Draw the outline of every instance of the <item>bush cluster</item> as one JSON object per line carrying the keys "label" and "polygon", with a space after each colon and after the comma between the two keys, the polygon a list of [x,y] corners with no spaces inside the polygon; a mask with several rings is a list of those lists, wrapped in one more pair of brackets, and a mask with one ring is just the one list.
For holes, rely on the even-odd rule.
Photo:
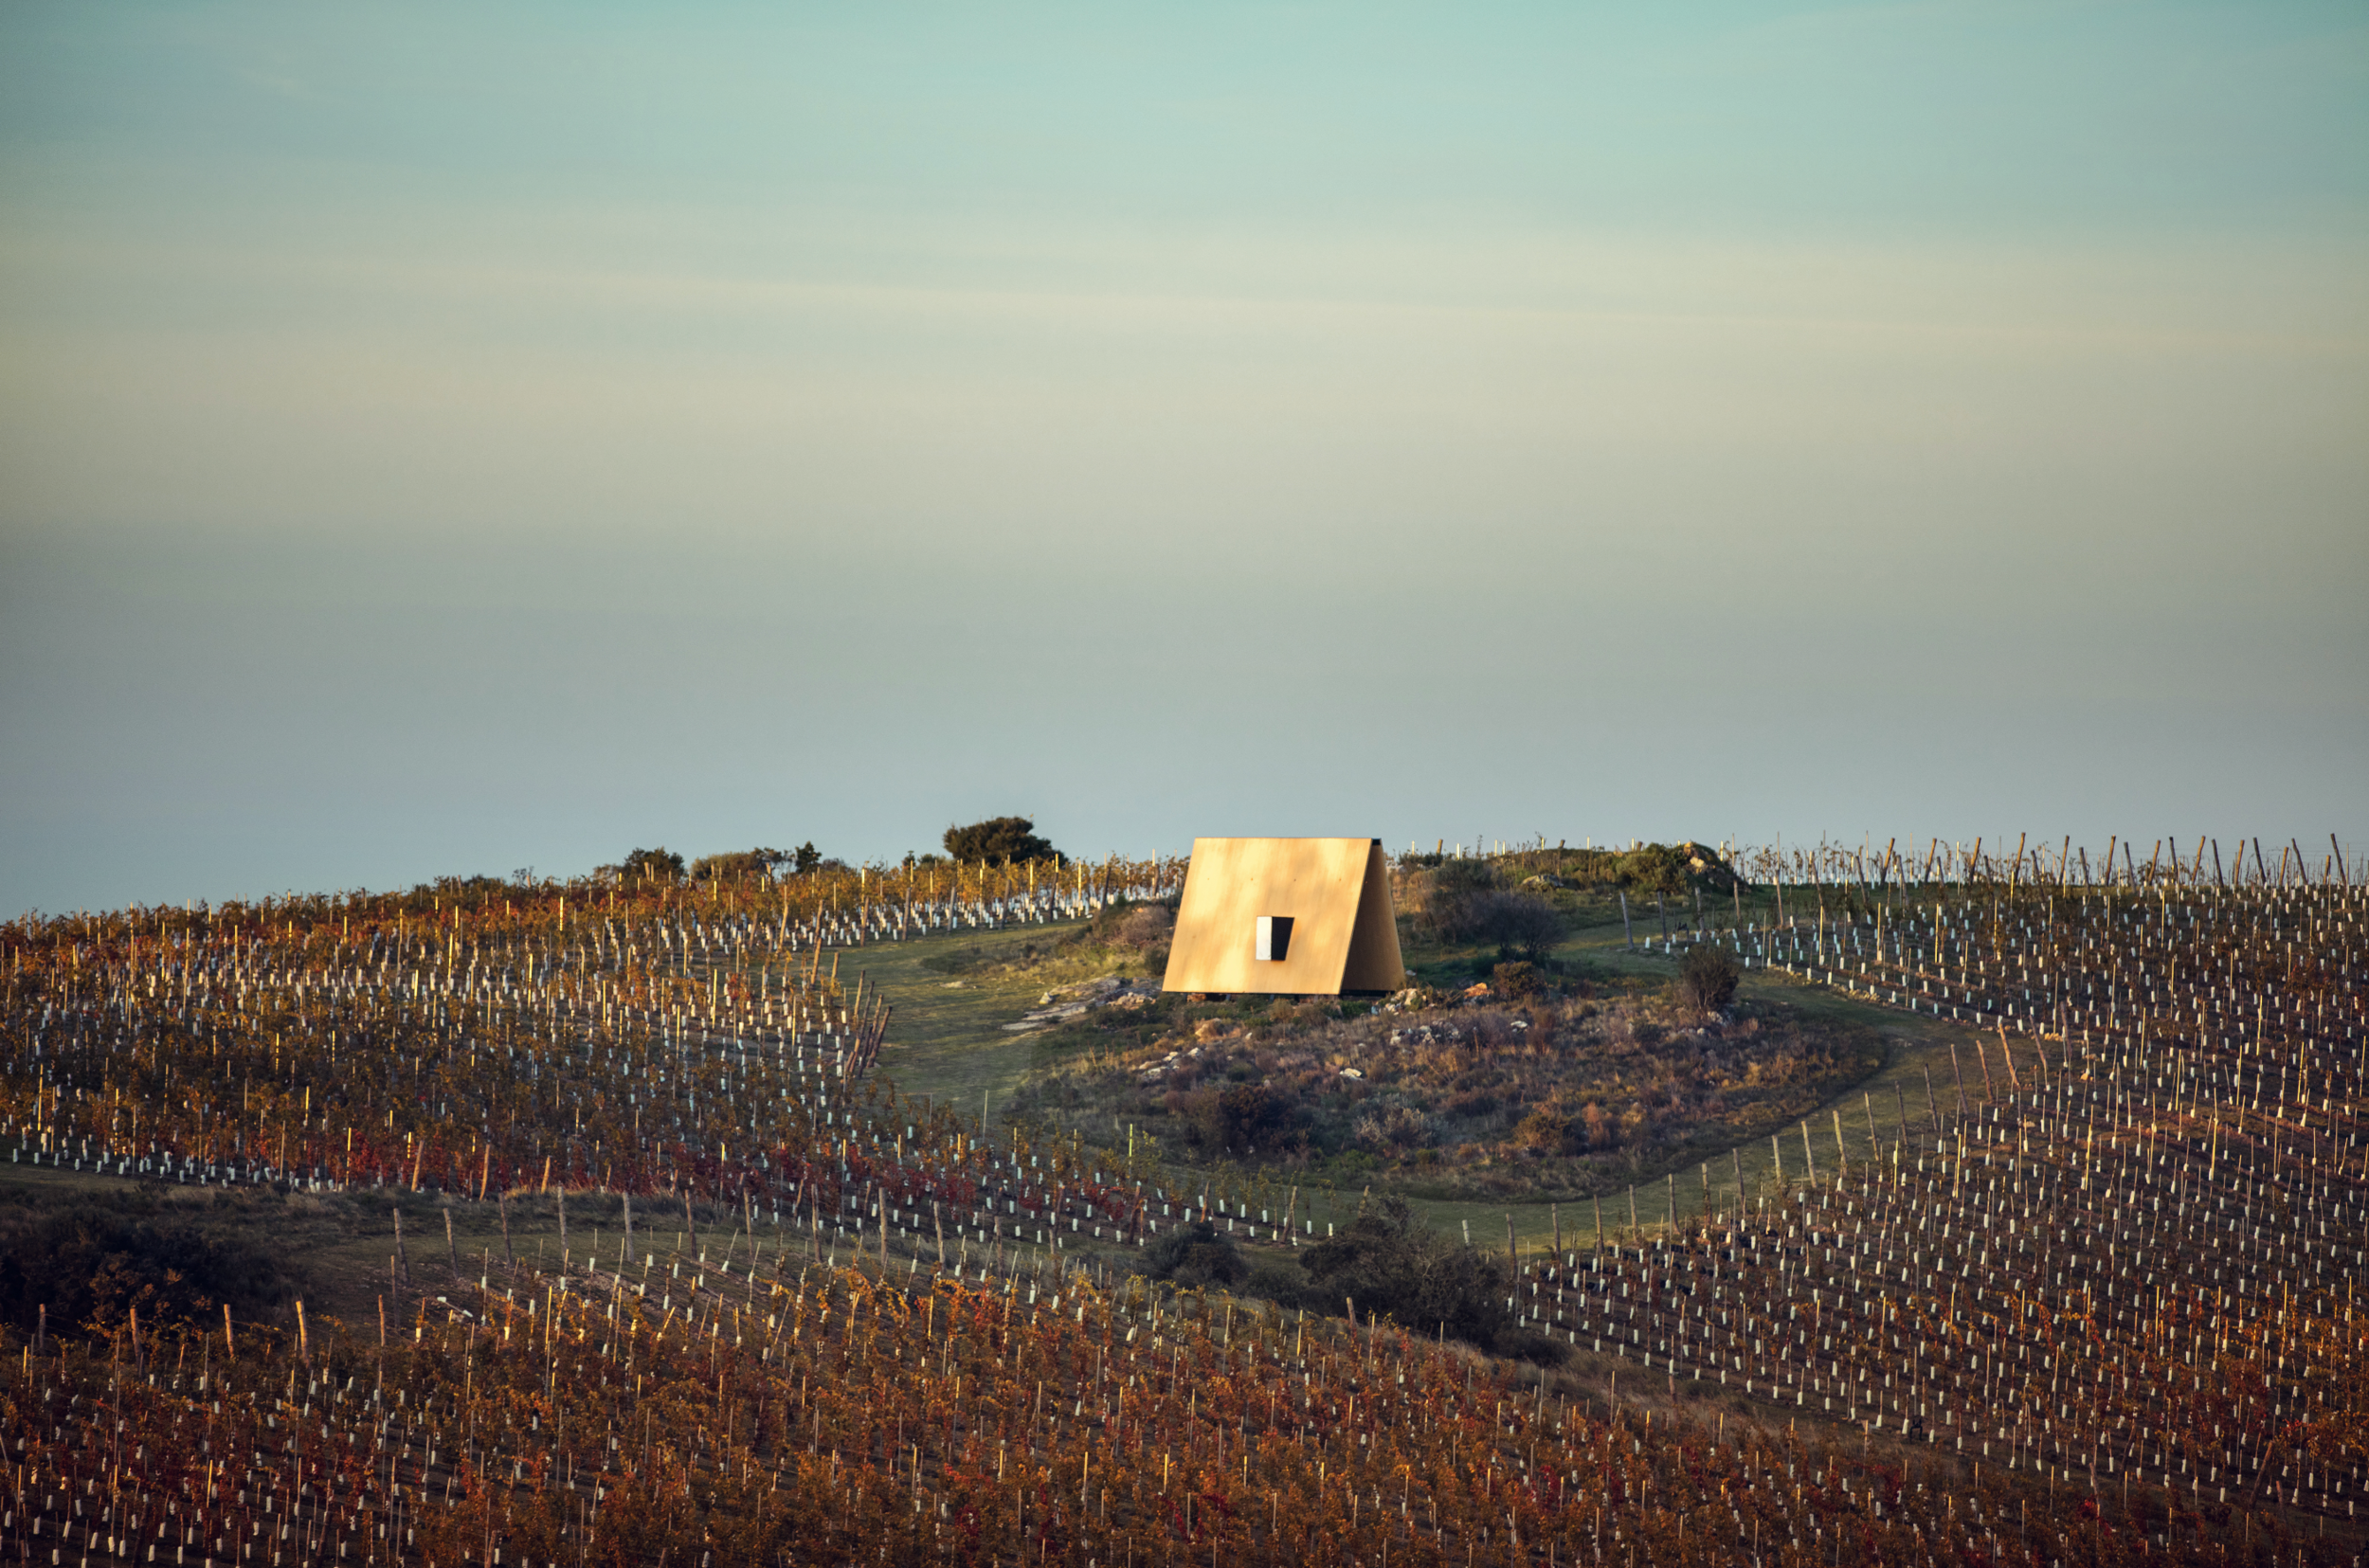
{"label": "bush cluster", "polygon": [[1424,937],[1446,944],[1495,943],[1501,960],[1512,960],[1517,954],[1533,963],[1543,963],[1564,928],[1562,918],[1549,900],[1533,893],[1499,887],[1492,863],[1479,859],[1450,860],[1419,874],[1410,890],[1417,929]]}
{"label": "bush cluster", "polygon": [[1022,864],[1039,860],[1061,861],[1060,854],[1048,840],[1035,834],[1033,820],[1011,815],[947,828],[942,839],[947,854],[957,861],[968,863]]}
{"label": "bush cluster", "polygon": [[1172,1228],[1145,1249],[1142,1261],[1143,1271],[1152,1278],[1170,1281],[1184,1287],[1235,1286],[1248,1278],[1252,1270],[1232,1238],[1208,1219]]}
{"label": "bush cluster", "polygon": [[1293,1134],[1303,1129],[1309,1118],[1289,1094],[1273,1092],[1262,1084],[1238,1083],[1221,1088],[1182,1091],[1170,1096],[1166,1108],[1184,1125],[1187,1140],[1197,1151],[1213,1156],[1244,1157],[1272,1153],[1290,1145]]}
{"label": "bush cluster", "polygon": [[1492,1349],[1511,1319],[1503,1302],[1510,1291],[1509,1264],[1502,1258],[1453,1241],[1420,1222],[1404,1200],[1392,1198],[1369,1204],[1340,1233],[1304,1250],[1299,1257],[1308,1280],[1303,1306],[1346,1311],[1352,1301],[1360,1314],[1380,1313],[1413,1330],[1447,1335]]}
{"label": "bush cluster", "polygon": [[40,1325],[45,1307],[49,1332],[118,1332],[136,1310],[144,1331],[213,1321],[226,1304],[243,1319],[262,1315],[291,1298],[293,1285],[271,1255],[178,1218],[156,1217],[136,1199],[114,1203],[91,1199],[38,1211],[0,1211],[0,1323],[29,1335]]}
{"label": "bush cluster", "polygon": [[1553,1340],[1520,1329],[1506,1304],[1512,1275],[1507,1259],[1454,1240],[1421,1223],[1403,1200],[1393,1198],[1365,1206],[1354,1220],[1336,1234],[1299,1252],[1292,1261],[1253,1269],[1231,1237],[1210,1220],[1177,1226],[1145,1250],[1142,1268],[1149,1276],[1185,1286],[1240,1287],[1292,1307],[1336,1316],[1380,1317],[1428,1337],[1451,1338],[1501,1354],[1553,1365],[1566,1354]]}
{"label": "bush cluster", "polygon": [[631,884],[649,882],[671,884],[680,880],[686,871],[683,856],[660,846],[654,849],[634,848],[618,867],[624,880]]}

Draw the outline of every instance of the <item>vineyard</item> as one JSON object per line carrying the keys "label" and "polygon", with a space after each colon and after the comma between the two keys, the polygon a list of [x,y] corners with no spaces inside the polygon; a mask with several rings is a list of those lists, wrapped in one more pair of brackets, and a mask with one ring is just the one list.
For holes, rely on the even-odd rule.
{"label": "vineyard", "polygon": [[[1757,884],[1649,939],[1985,1029],[1923,1106],[1836,1103],[1778,1142],[1770,1181],[1710,1164],[1667,1181],[1668,1227],[1618,1213],[1510,1259],[1522,1322],[1563,1345],[1562,1367],[1513,1366],[1342,1302],[1333,1317],[1153,1283],[1129,1268],[1140,1249],[1190,1219],[1275,1249],[1329,1232],[1297,1205],[1253,1207],[1119,1150],[1014,1137],[895,1087],[878,1067],[895,1018],[862,972],[871,944],[1061,920],[1174,892],[1183,866],[866,868],[774,878],[494,884],[20,922],[6,928],[0,1127],[14,1162],[47,1178],[308,1194],[498,1213],[501,1250],[394,1250],[375,1313],[236,1315],[169,1294],[81,1323],[14,1324],[0,1397],[0,1551],[17,1560],[208,1563],[1279,1562],[2357,1562],[2369,1448],[2369,1365],[2357,1289],[2369,1251],[2360,916],[2364,899],[2337,858],[2240,867],[1952,853],[1903,857],[1736,857]],[[513,1205],[566,1206],[617,1220],[527,1256],[507,1238]]]}

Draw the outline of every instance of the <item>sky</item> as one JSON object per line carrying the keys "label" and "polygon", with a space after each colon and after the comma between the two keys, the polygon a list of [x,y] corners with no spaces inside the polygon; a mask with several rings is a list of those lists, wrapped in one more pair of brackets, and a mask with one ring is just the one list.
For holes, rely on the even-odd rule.
{"label": "sky", "polygon": [[853,861],[933,849],[948,824],[1017,812],[1073,855],[1182,853],[1202,834],[1364,834],[1414,842],[2196,838],[2369,841],[2369,13],[2347,4],[2165,4],[959,6],[197,4],[0,8],[0,913],[410,885],[444,874],[575,875],[647,844],[692,854],[808,841]]}

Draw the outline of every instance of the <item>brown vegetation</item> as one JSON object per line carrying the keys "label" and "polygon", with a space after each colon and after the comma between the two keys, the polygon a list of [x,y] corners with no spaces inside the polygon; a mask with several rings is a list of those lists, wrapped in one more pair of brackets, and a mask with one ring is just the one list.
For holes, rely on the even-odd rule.
{"label": "brown vegetation", "polygon": [[[1761,1006],[1726,1019],[1651,989],[1543,992],[1509,1001],[1485,985],[1476,995],[1443,997],[1416,992],[1373,1011],[1323,1000],[1195,1004],[1177,998],[1132,1015],[1091,1014],[1047,1043],[1071,1065],[1019,1098],[1016,1113],[1054,1119],[1107,1140],[1132,1124],[1184,1155],[1268,1163],[1346,1181],[1377,1180],[1420,1197],[1494,1197],[1599,1193],[1789,1124],[1882,1065],[1884,1045],[1873,1035]],[[1510,982],[1528,989],[1537,977],[1507,964]]]}

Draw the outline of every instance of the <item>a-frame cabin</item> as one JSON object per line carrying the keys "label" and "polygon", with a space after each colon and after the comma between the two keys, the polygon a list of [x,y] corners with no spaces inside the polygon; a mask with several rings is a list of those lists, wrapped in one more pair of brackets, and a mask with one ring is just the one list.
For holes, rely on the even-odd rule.
{"label": "a-frame cabin", "polygon": [[1167,991],[1221,994],[1334,995],[1398,990],[1405,984],[1384,853],[1379,838],[1197,838],[1180,901],[1163,988]]}

